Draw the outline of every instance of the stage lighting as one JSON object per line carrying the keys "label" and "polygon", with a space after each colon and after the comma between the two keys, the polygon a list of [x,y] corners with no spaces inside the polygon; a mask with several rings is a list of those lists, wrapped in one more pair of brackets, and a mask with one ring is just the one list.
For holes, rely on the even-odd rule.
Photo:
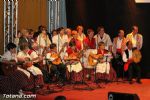
{"label": "stage lighting", "polygon": [[136,3],[150,3],[150,0],[135,0]]}

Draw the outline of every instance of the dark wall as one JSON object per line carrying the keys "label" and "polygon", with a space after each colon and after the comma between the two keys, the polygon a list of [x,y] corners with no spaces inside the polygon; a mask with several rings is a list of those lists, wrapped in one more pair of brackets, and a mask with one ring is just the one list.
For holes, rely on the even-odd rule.
{"label": "dark wall", "polygon": [[142,75],[145,77],[149,77],[150,75],[150,65],[149,61],[150,53],[150,49],[149,45],[150,41],[150,27],[149,29],[150,23],[150,4],[135,4],[134,0],[66,0],[67,20],[68,27],[75,29],[76,26],[80,24],[84,26],[85,30],[88,28],[93,28],[95,31],[96,34],[96,29],[99,25],[103,25],[105,27],[106,33],[108,33],[111,37],[112,38],[116,36],[119,28],[123,28],[124,29],[126,34],[130,32],[131,32],[131,26],[134,25],[138,25],[139,27],[139,32],[142,33],[142,34],[144,38],[144,42],[142,50],[143,58],[141,63],[142,71]]}

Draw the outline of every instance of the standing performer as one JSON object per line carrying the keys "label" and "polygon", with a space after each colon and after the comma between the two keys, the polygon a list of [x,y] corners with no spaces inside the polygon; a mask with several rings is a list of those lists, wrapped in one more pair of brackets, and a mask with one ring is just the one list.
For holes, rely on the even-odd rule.
{"label": "standing performer", "polygon": [[126,49],[124,53],[123,51],[123,58],[122,58],[125,63],[124,68],[125,71],[128,71],[129,79],[128,79],[130,84],[134,83],[132,81],[134,72],[135,73],[137,74],[137,78],[136,82],[140,84],[141,84],[141,79],[140,81],[141,77],[141,69],[139,65],[138,64],[140,61],[142,56],[141,55],[140,51],[137,49],[133,49],[132,50],[133,46],[131,41],[128,41],[126,45],[127,45],[127,51]]}
{"label": "standing performer", "polygon": [[104,27],[103,26],[99,26],[101,27],[98,27],[97,32],[98,32],[94,37],[96,40],[96,44],[98,48],[98,43],[100,42],[104,42],[105,46],[105,49],[111,51],[112,51],[112,42],[109,35],[105,33]]}
{"label": "standing performer", "polygon": [[29,44],[29,40],[28,39],[29,33],[27,29],[22,29],[21,31],[22,35],[19,39],[19,46],[20,46],[26,43],[27,44]]}
{"label": "standing performer", "polygon": [[124,51],[126,48],[126,38],[124,36],[124,30],[120,29],[117,37],[114,38],[113,43],[113,49],[112,49],[114,56],[114,67],[117,72],[117,77],[119,77],[123,76],[123,64],[122,55]]}
{"label": "standing performer", "polygon": [[135,24],[132,28],[132,32],[130,33],[126,36],[127,40],[132,42],[133,46],[133,48],[137,48],[139,51],[142,47],[143,43],[143,36],[142,35],[138,33],[138,26],[135,26]]}
{"label": "standing performer", "polygon": [[68,44],[72,38],[72,32],[71,34],[72,30],[70,28],[66,28],[68,29],[65,29],[65,32],[68,37]]}
{"label": "standing performer", "polygon": [[83,46],[84,44],[84,48],[91,49],[96,49],[96,41],[94,37],[94,31],[92,29],[88,29],[87,31],[87,35],[88,35],[85,39],[84,37],[83,44],[84,42]]}
{"label": "standing performer", "polygon": [[70,41],[70,42],[74,41],[76,46],[77,50],[82,50],[83,49],[82,44],[82,42],[78,39],[78,35],[77,31],[73,30],[72,33],[72,37],[73,37]]}
{"label": "standing performer", "polygon": [[83,26],[79,26],[81,25],[77,26],[78,39],[82,42],[85,37],[86,37],[84,33],[83,32]]}
{"label": "standing performer", "polygon": [[64,34],[64,28],[62,27],[58,29],[58,34],[54,36],[53,35],[52,42],[56,44],[57,50],[58,53],[62,48],[65,43],[68,42],[68,38],[66,34]]}
{"label": "standing performer", "polygon": [[38,41],[36,41],[39,46],[39,54],[41,54],[42,55],[45,49],[47,50],[50,46],[51,42],[48,35],[47,34],[46,29],[44,28],[42,28],[42,32],[38,35],[37,40]]}

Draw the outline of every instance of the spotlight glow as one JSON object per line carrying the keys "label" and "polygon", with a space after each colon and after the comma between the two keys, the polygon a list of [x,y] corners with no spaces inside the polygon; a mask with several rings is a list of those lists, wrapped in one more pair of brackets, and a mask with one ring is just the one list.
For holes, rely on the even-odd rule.
{"label": "spotlight glow", "polygon": [[150,0],[135,0],[136,3],[150,3]]}

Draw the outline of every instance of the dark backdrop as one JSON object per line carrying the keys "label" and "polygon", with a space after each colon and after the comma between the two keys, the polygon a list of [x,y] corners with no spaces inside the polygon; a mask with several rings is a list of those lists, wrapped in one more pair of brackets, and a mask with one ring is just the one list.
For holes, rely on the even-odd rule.
{"label": "dark backdrop", "polygon": [[139,34],[140,32],[143,36],[144,42],[143,46],[142,51],[143,58],[141,63],[142,71],[142,76],[145,77],[150,77],[150,59],[149,61],[150,55],[150,44],[149,46],[150,40],[150,4],[136,4],[134,0],[66,0],[67,20],[67,24],[69,28],[75,29],[78,24],[83,25],[86,33],[86,29],[89,28],[93,28],[95,31],[96,34],[96,29],[99,25],[103,25],[105,28],[106,33],[107,33],[111,36],[112,40],[117,34],[119,28],[123,28],[124,29],[126,34],[130,32],[131,32],[131,26],[134,25],[138,25],[139,27]]}

